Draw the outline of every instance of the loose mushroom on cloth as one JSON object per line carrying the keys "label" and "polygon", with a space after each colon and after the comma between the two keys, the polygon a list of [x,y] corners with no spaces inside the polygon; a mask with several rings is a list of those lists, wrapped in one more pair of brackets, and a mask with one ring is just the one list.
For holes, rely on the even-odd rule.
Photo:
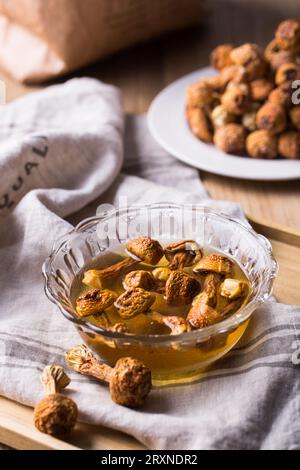
{"label": "loose mushroom on cloth", "polygon": [[[117,204],[122,196],[126,196],[130,204],[164,201],[205,203],[238,217],[244,217],[236,204],[209,200],[195,170],[178,162],[156,145],[148,133],[144,117],[123,117],[118,90],[95,80],[81,78],[30,95],[4,106],[0,114],[0,160],[1,182],[0,207],[0,252],[1,260],[0,283],[0,394],[33,407],[43,395],[39,377],[44,366],[51,363],[65,365],[64,354],[71,347],[81,342],[75,329],[46,298],[43,291],[42,264],[50,252],[55,239],[70,229],[72,224],[93,213],[101,202]],[[72,381],[69,395],[78,404],[81,421],[103,425],[128,433],[152,449],[296,449],[300,447],[300,387],[299,360],[300,308],[270,303],[256,312],[242,340],[233,351],[220,360],[195,384],[154,389],[143,409],[133,410],[121,407],[113,403],[105,386],[67,369]]]}

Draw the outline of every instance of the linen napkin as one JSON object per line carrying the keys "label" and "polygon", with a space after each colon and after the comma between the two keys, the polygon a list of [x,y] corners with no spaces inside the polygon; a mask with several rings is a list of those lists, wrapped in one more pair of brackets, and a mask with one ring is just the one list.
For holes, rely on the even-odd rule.
{"label": "linen napkin", "polygon": [[[126,196],[130,204],[164,201],[181,202],[204,202],[232,215],[242,217],[240,207],[234,204],[209,200],[195,170],[178,162],[156,145],[148,133],[144,117],[127,117],[124,124],[118,89],[84,77],[25,97],[5,106],[0,115],[1,142],[0,147],[1,192],[0,197],[0,252],[1,260],[0,283],[0,394],[32,407],[43,396],[39,377],[44,366],[50,363],[64,364],[64,352],[81,341],[75,329],[44,296],[41,268],[56,238],[66,232],[72,224],[93,213],[102,202],[117,204]],[[271,303],[258,311],[237,348],[215,364],[197,384],[154,389],[143,410],[130,410],[112,403],[106,387],[68,370],[73,382],[68,394],[78,403],[81,421],[104,425],[126,432],[152,449],[297,449],[300,442],[298,353],[300,325],[298,308]]]}

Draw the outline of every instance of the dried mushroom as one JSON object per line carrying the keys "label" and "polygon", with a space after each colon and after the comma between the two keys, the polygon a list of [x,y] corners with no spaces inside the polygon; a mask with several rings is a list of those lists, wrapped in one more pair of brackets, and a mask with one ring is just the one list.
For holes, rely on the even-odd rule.
{"label": "dried mushroom", "polygon": [[265,57],[268,62],[273,70],[277,70],[280,66],[286,63],[290,63],[294,61],[294,53],[280,48],[276,39],[273,39],[267,46],[265,50]]}
{"label": "dried mushroom", "polygon": [[244,127],[241,125],[232,123],[223,126],[216,129],[214,136],[214,141],[215,145],[226,153],[239,154],[243,153],[245,149],[245,145],[246,133]]}
{"label": "dried mushroom", "polygon": [[227,305],[220,310],[220,314],[222,318],[226,318],[225,317],[238,311],[243,304],[245,299],[244,296],[242,296],[238,298],[233,300],[229,299]]}
{"label": "dried mushroom", "polygon": [[46,397],[39,401],[35,407],[33,418],[35,427],[41,432],[47,434],[58,437],[64,436],[70,433],[76,424],[78,413],[78,408],[74,401],[60,393],[59,392],[69,385],[70,380],[61,366],[52,365],[46,367],[42,373],[41,380],[47,395]]}
{"label": "dried mushroom", "polygon": [[286,115],[285,110],[283,107],[268,102],[262,106],[258,111],[256,115],[256,122],[258,129],[266,130],[273,134],[281,133],[286,127]]}
{"label": "dried mushroom", "polygon": [[115,302],[115,306],[119,309],[118,313],[124,319],[133,317],[139,314],[147,312],[155,301],[155,294],[149,292],[143,289],[139,288],[130,288],[120,295]]}
{"label": "dried mushroom", "polygon": [[186,112],[187,120],[192,131],[196,137],[205,142],[212,142],[213,137],[212,136],[212,127],[209,121],[208,115],[206,111],[201,108],[197,107],[187,107]]}
{"label": "dried mushroom", "polygon": [[156,289],[157,285],[156,281],[152,273],[148,271],[142,270],[138,270],[136,271],[132,271],[125,276],[123,283],[123,285],[125,289],[134,288],[138,287],[148,291],[153,291]]}
{"label": "dried mushroom", "polygon": [[187,274],[182,271],[172,271],[171,275],[168,278],[165,289],[165,295],[167,303],[173,305],[187,305],[191,302],[193,297],[199,292],[200,288],[200,284],[197,279]]}
{"label": "dried mushroom", "polygon": [[214,92],[211,86],[207,81],[202,79],[193,84],[188,87],[187,92],[187,103],[189,107],[209,107],[213,102],[215,98],[214,96]]}
{"label": "dried mushroom", "polygon": [[186,320],[182,317],[178,316],[175,316],[163,315],[157,312],[151,312],[149,315],[153,320],[159,323],[161,323],[167,326],[171,331],[171,335],[176,335],[181,334],[187,331],[188,328]]}
{"label": "dried mushroom", "polygon": [[247,292],[248,286],[245,282],[238,279],[236,279],[226,278],[222,283],[220,287],[220,295],[229,299],[235,299],[245,295]]}
{"label": "dried mushroom", "polygon": [[289,113],[289,116],[292,123],[297,130],[300,131],[300,106],[296,106],[292,108]]}
{"label": "dried mushroom", "polygon": [[236,120],[236,116],[233,114],[227,111],[227,109],[222,105],[217,105],[212,111],[210,116],[213,124],[215,128],[220,127],[233,122]]}
{"label": "dried mushroom", "polygon": [[294,131],[289,131],[282,133],[279,137],[278,143],[279,151],[280,155],[285,158],[292,159],[300,158],[300,132]]}
{"label": "dried mushroom", "polygon": [[148,264],[152,265],[156,265],[160,260],[164,254],[164,251],[159,242],[155,240],[145,236],[140,237],[132,240],[127,243],[127,251],[130,255],[134,255],[140,260]]}
{"label": "dried mushroom", "polygon": [[230,82],[221,98],[221,103],[228,113],[231,113],[235,115],[241,115],[245,113],[250,108],[251,104],[251,93],[250,89],[248,85],[244,83],[236,83]]}
{"label": "dried mushroom", "polygon": [[234,64],[236,65],[231,65],[226,67],[221,70],[219,77],[219,81],[222,86],[223,90],[225,89],[227,85],[231,82],[236,83],[247,83],[248,79],[246,69],[242,66],[238,65]]}
{"label": "dried mushroom", "polygon": [[94,289],[78,297],[76,301],[76,310],[77,314],[81,317],[98,314],[101,313],[112,305],[116,299],[116,294],[113,292],[107,289],[100,290]]}
{"label": "dried mushroom", "polygon": [[250,84],[251,95],[253,100],[256,101],[265,101],[274,87],[274,85],[271,81],[264,78],[263,78],[252,81]]}
{"label": "dried mushroom", "polygon": [[275,82],[277,86],[281,85],[286,82],[292,82],[292,81],[300,79],[300,70],[299,66],[293,63],[288,63],[281,65],[276,72],[275,78]]}
{"label": "dried mushroom", "polygon": [[201,302],[196,302],[192,307],[188,313],[187,318],[188,323],[192,329],[199,329],[207,327],[217,323],[222,320],[222,315],[218,311],[206,304]]}
{"label": "dried mushroom", "polygon": [[275,33],[275,37],[278,45],[281,49],[288,50],[292,51],[299,50],[300,46],[300,21],[293,19],[289,20],[286,20],[280,23]]}
{"label": "dried mushroom", "polygon": [[[187,321],[191,328],[197,329],[209,326],[220,321],[222,317],[216,309],[218,294],[218,289],[221,282],[221,278],[220,268],[214,265],[212,270],[217,272],[211,272],[206,276],[202,292],[195,298],[191,308],[188,313],[187,317]],[[221,270],[224,274],[224,267]]]}
{"label": "dried mushroom", "polygon": [[92,353],[87,349],[85,345],[80,345],[73,348],[66,353],[66,360],[70,367],[79,373],[93,377],[101,381],[109,382],[109,388],[112,400],[119,405],[126,406],[132,408],[137,408],[143,405],[152,387],[151,376],[151,371],[142,362],[130,357],[125,357],[118,360],[114,368],[98,361]]}
{"label": "dried mushroom", "polygon": [[233,45],[231,44],[222,44],[218,46],[211,52],[210,59],[211,66],[215,68],[216,69],[220,70],[227,66],[232,64],[233,63],[230,57],[230,54],[233,49]]}
{"label": "dried mushroom", "polygon": [[[83,283],[89,286],[100,290],[102,285],[101,280],[113,279],[127,272],[134,267],[138,265],[138,261],[131,258],[126,258],[121,261],[114,264],[106,268],[99,270],[89,270],[84,273]],[[99,287],[96,286],[99,285]]]}
{"label": "dried mushroom", "polygon": [[185,267],[190,266],[202,258],[203,252],[197,243],[193,240],[184,240],[175,242],[168,244],[165,248],[165,256],[169,263],[168,268],[171,270],[177,270],[182,269]]}
{"label": "dried mushroom", "polygon": [[242,117],[242,124],[247,131],[252,132],[256,130],[256,110],[252,110],[252,111],[245,113]]}
{"label": "dried mushroom", "polygon": [[260,158],[271,159],[276,157],[278,153],[277,138],[268,131],[266,130],[258,130],[249,134],[246,140],[246,145],[247,151],[250,156],[254,158]]}
{"label": "dried mushroom", "polygon": [[292,104],[292,89],[290,83],[291,82],[286,82],[272,90],[270,94],[269,93],[268,101],[274,104],[281,106],[285,108],[289,108]]}
{"label": "dried mushroom", "polygon": [[249,80],[251,80],[263,77],[266,74],[267,68],[263,52],[256,44],[246,43],[234,49],[230,52],[230,57],[233,63],[245,67]]}
{"label": "dried mushroom", "polygon": [[215,308],[217,304],[218,294],[218,290],[221,282],[222,276],[214,272],[207,274],[203,286],[203,291],[194,298],[193,305],[197,303],[204,303],[214,308]]}
{"label": "dried mushroom", "polygon": [[232,261],[228,258],[222,255],[215,253],[213,253],[201,259],[193,269],[194,273],[202,273],[207,274],[213,272],[220,275],[229,276],[233,274],[234,269],[234,265]]}

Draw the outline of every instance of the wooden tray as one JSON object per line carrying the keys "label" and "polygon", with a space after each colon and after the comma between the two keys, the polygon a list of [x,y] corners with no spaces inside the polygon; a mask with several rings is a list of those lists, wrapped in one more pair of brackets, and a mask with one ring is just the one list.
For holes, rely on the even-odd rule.
{"label": "wooden tray", "polygon": [[[144,447],[133,438],[122,433],[99,426],[94,426],[79,424],[72,436],[66,441],[56,439],[38,432],[32,424],[32,409],[11,401],[0,396],[0,442],[16,449],[39,450],[80,450],[84,449],[111,450],[120,449],[118,450],[144,449]],[[255,230],[269,238],[272,244],[275,257],[279,264],[280,270],[274,286],[274,294],[279,302],[287,303],[300,306],[300,232],[286,227],[273,224],[266,224],[252,217],[247,217]]]}

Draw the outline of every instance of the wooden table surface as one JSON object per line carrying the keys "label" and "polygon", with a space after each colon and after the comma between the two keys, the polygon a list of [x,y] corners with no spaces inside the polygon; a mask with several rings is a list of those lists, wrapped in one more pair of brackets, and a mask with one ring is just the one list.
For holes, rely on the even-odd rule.
{"label": "wooden table surface", "polygon": [[[295,0],[273,0],[253,1],[239,0],[207,0],[202,24],[190,30],[171,34],[148,44],[138,46],[102,61],[79,72],[75,75],[86,75],[96,77],[106,82],[119,86],[123,92],[125,111],[129,113],[142,113],[146,111],[152,99],[161,89],[174,80],[196,69],[207,65],[209,52],[214,45],[223,42],[238,44],[245,42],[256,42],[264,46],[270,40],[279,21],[288,17],[299,17],[300,12]],[[299,208],[300,182],[257,182],[234,179],[201,172],[201,176],[211,198],[231,200],[240,202],[245,211],[262,220],[275,222],[300,229],[300,212]],[[38,87],[25,87],[0,73],[0,78],[5,79],[7,86],[7,99],[11,100],[23,94],[35,91]]]}

